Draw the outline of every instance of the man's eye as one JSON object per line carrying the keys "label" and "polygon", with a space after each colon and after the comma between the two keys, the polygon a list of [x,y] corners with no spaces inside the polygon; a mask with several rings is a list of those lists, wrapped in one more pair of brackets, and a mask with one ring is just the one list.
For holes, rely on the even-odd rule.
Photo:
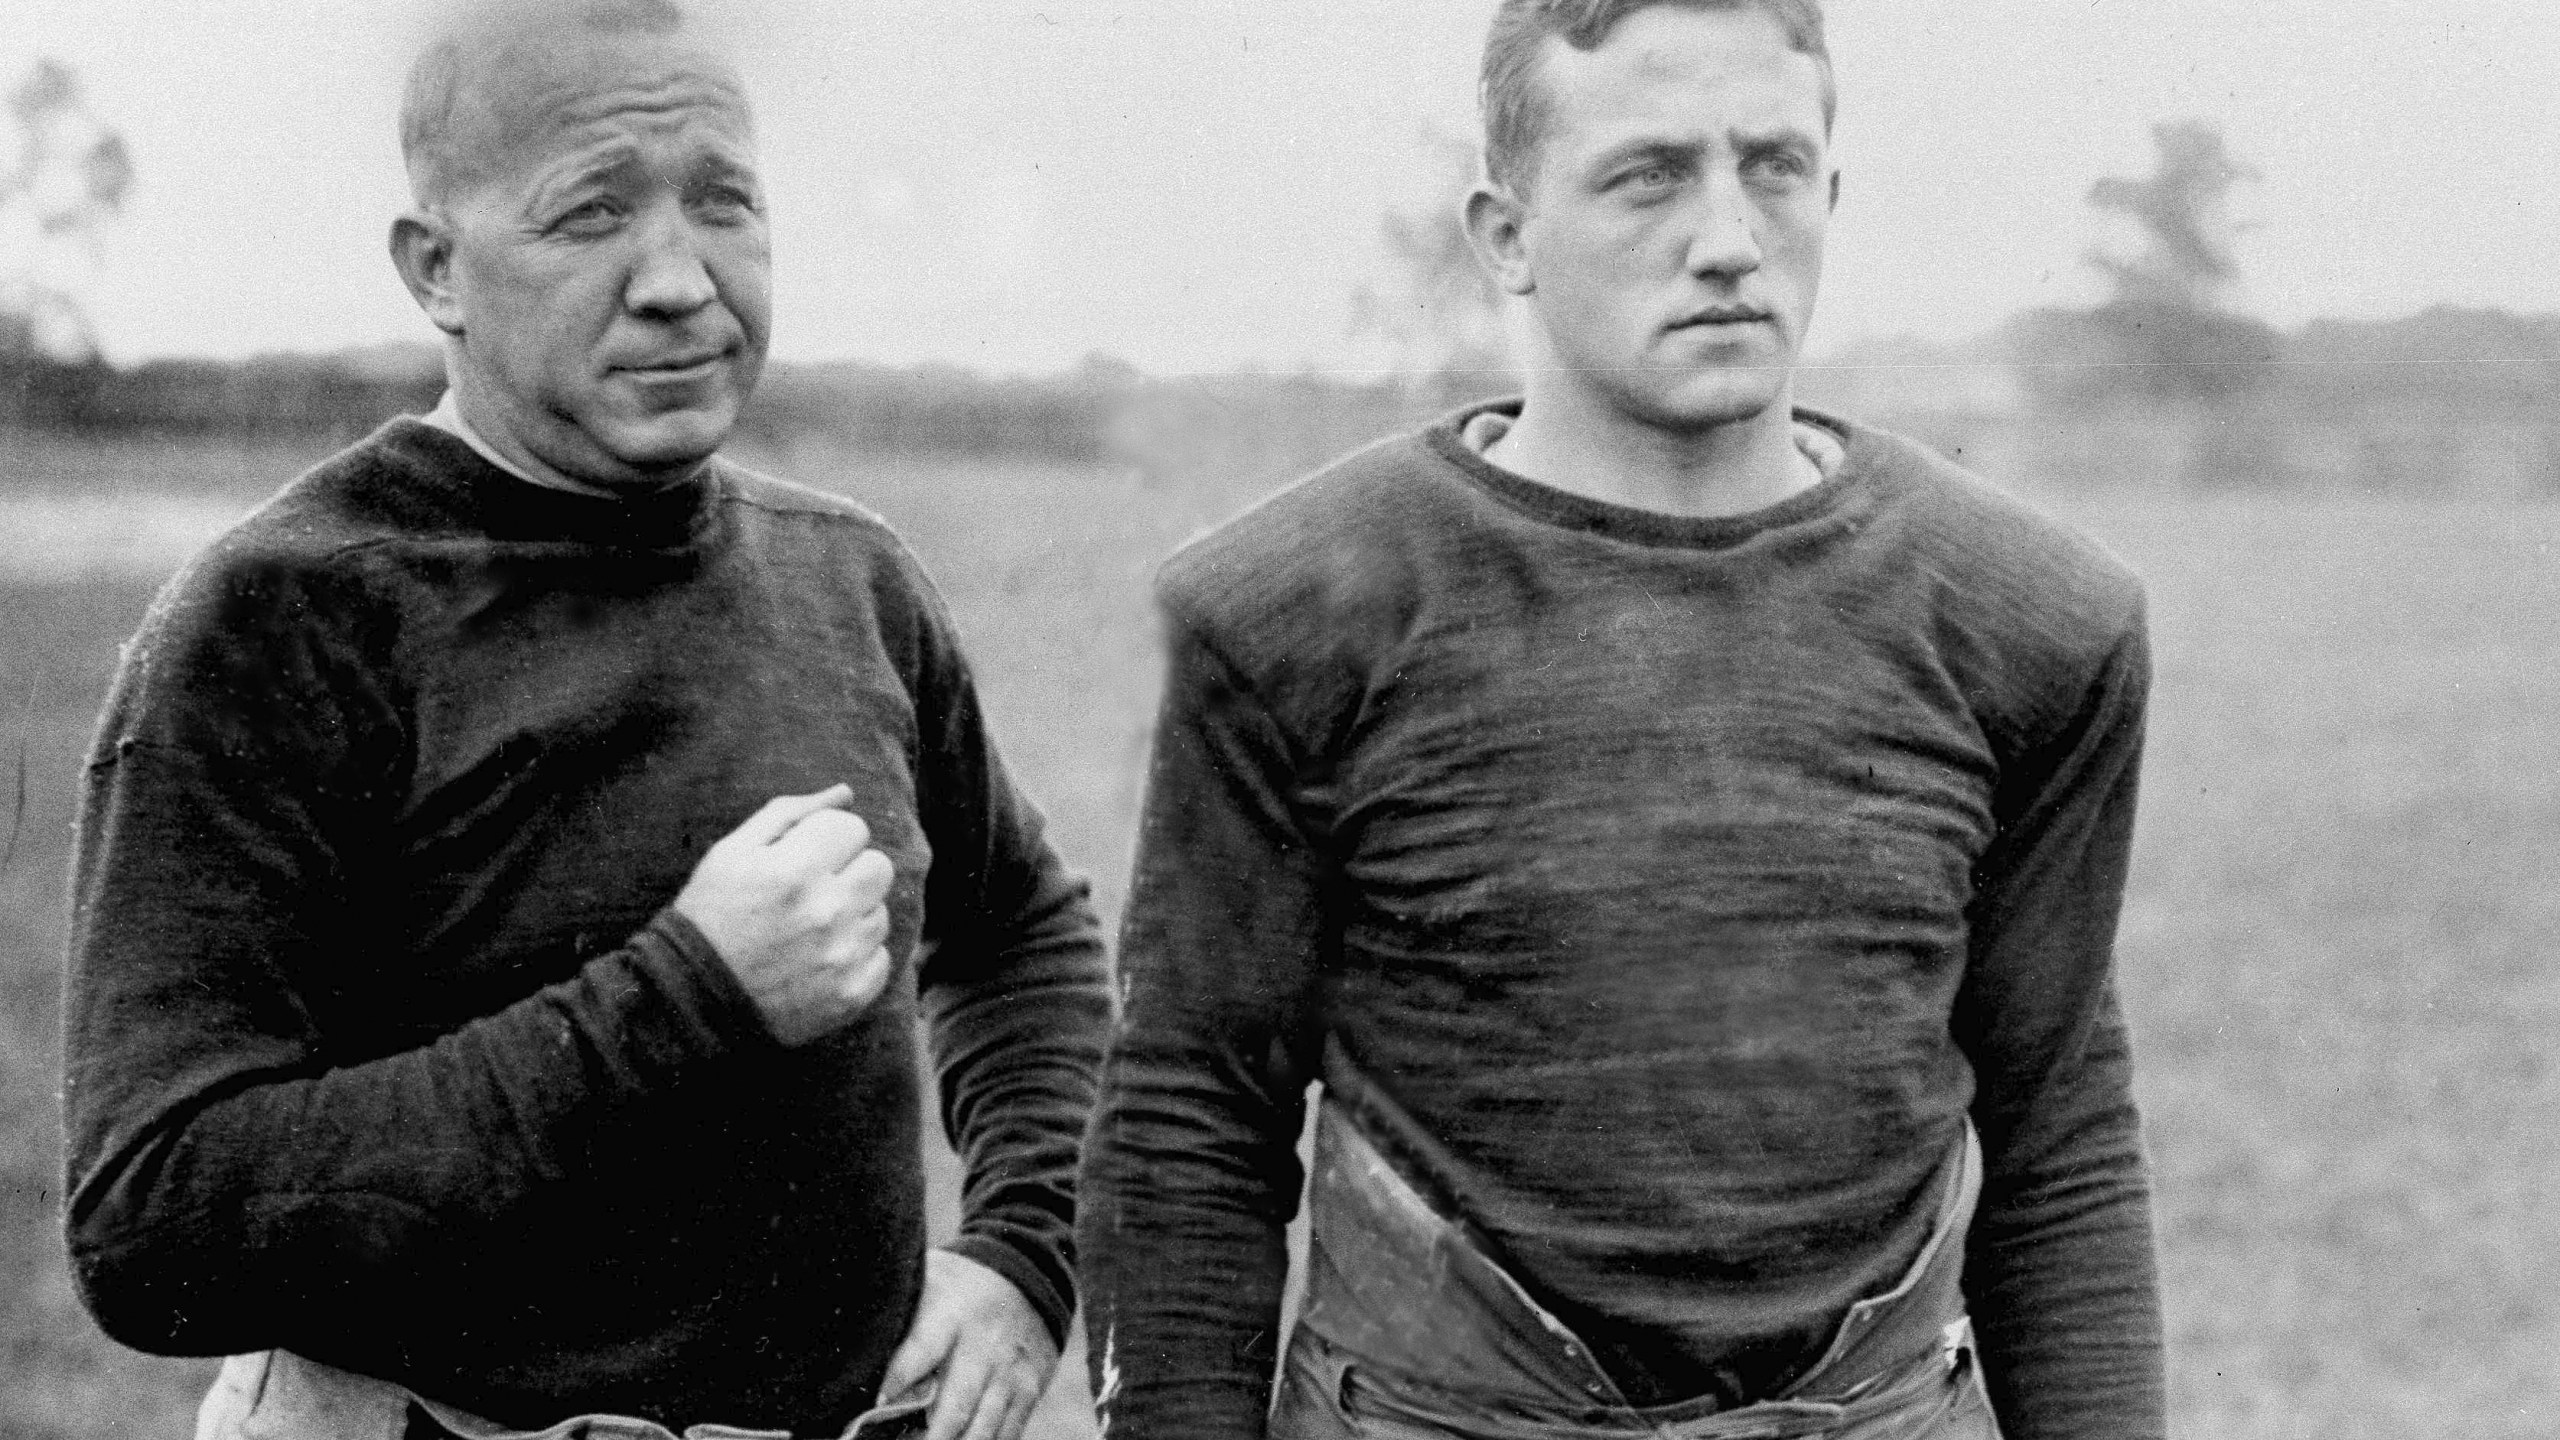
{"label": "man's eye", "polygon": [[1747,172],[1756,177],[1778,181],[1790,181],[1802,178],[1810,173],[1810,167],[1803,157],[1789,152],[1776,152],[1755,157],[1747,167]]}
{"label": "man's eye", "polygon": [[748,217],[760,212],[757,198],[752,192],[736,187],[722,186],[697,192],[692,202],[698,211],[716,218],[737,219]]}
{"label": "man's eye", "polygon": [[555,218],[552,228],[556,231],[584,234],[598,233],[611,229],[620,219],[620,208],[611,201],[599,198],[584,202],[563,212]]}
{"label": "man's eye", "polygon": [[1654,163],[1623,173],[1620,182],[1623,186],[1638,190],[1660,190],[1677,184],[1681,178],[1678,169],[1666,163]]}

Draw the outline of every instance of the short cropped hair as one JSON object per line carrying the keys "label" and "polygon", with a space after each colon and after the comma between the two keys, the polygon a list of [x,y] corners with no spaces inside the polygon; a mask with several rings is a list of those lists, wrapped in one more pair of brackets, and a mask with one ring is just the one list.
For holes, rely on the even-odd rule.
{"label": "short cropped hair", "polygon": [[1551,36],[1585,52],[1596,49],[1620,23],[1641,10],[1662,6],[1711,11],[1755,11],[1767,15],[1781,27],[1790,48],[1817,61],[1822,71],[1825,127],[1835,119],[1836,96],[1819,0],[1502,0],[1491,25],[1480,74],[1486,173],[1492,181],[1518,195],[1525,195],[1535,178],[1541,148],[1551,117],[1551,103],[1539,73],[1544,42]]}
{"label": "short cropped hair", "polygon": [[422,205],[443,199],[454,179],[450,137],[468,62],[467,49],[473,40],[508,32],[578,29],[597,34],[674,34],[686,28],[687,14],[675,0],[519,0],[509,5],[478,3],[459,8],[418,56],[407,77],[400,120],[402,153],[414,194]]}

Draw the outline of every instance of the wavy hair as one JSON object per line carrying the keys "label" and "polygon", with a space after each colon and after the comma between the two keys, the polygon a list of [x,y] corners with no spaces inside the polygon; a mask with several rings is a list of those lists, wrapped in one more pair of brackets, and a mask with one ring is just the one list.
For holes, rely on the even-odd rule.
{"label": "wavy hair", "polygon": [[1791,49],[1817,60],[1822,70],[1824,119],[1827,127],[1836,114],[1836,97],[1819,0],[1503,0],[1492,22],[1482,64],[1479,95],[1483,118],[1485,167],[1490,180],[1524,196],[1535,178],[1539,152],[1550,118],[1550,102],[1539,73],[1543,44],[1552,35],[1581,52],[1596,49],[1620,23],[1641,10],[1661,6],[1710,11],[1755,11],[1769,16],[1779,24]]}

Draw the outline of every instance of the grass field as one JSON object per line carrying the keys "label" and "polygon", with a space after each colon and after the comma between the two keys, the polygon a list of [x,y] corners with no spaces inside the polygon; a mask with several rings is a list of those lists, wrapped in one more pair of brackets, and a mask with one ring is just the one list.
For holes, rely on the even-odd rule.
{"label": "grass field", "polygon": [[[2560,1237],[2547,1196],[2559,1191],[2560,886],[2550,878],[2560,832],[2560,505],[2047,496],[2045,503],[2105,539],[2150,581],[2159,677],[2140,852],[2121,953],[2159,1182],[2178,1433],[2199,1440],[2540,1440],[2560,1410]],[[0,442],[0,734],[29,761],[23,833],[0,881],[0,1436],[183,1436],[205,1369],[123,1353],[90,1330],[67,1295],[54,1236],[54,1034],[64,855],[77,758],[115,654],[163,567],[197,532],[311,453],[134,448],[108,455]],[[890,515],[927,558],[960,614],[1015,768],[1052,811],[1061,843],[1117,908],[1155,680],[1144,581],[1161,552],[1293,462],[1263,453],[1221,483],[1114,469],[870,461],[814,445],[755,458],[797,478],[851,492]],[[1041,1429],[1074,1435],[1082,1387],[1063,1384]],[[111,510],[59,503],[73,491],[116,496]]]}

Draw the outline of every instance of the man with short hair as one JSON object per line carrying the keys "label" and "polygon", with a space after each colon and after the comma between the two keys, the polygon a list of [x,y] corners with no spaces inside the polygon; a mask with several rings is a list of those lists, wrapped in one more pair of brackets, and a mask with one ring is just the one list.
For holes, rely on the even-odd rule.
{"label": "man with short hair", "polygon": [[[769,315],[766,207],[739,77],[666,0],[520,0],[455,19],[414,70],[402,130],[417,206],[393,227],[394,263],[445,341],[451,390],[433,416],[398,419],[291,484],[171,582],[126,653],[88,770],[75,873],[66,1078],[70,1244],[82,1295],[109,1334],[147,1351],[232,1356],[200,1416],[200,1437],[836,1435],[861,1419],[946,1440],[1014,1440],[1051,1372],[1072,1308],[1072,1176],[1109,1005],[1088,898],[998,760],[949,616],[914,558],[870,512],[718,457],[763,364]],[[919,1009],[931,1029],[945,1121],[968,1172],[958,1238],[927,1253],[914,1046]]]}
{"label": "man with short hair", "polygon": [[[1160,576],[1170,667],[1122,953],[1124,1004],[1086,1152],[1081,1223],[1097,1401],[1110,1438],[1606,1435],[2147,1440],[2162,1433],[2161,1339],[2144,1164],[2110,953],[2129,850],[2148,670],[2139,584],[2100,550],[1905,440],[1793,406],[1790,374],[1813,303],[1835,194],[1829,65],[1813,0],[1503,0],[1484,64],[1488,170],[1463,216],[1482,262],[1532,318],[1525,398],[1482,406],[1347,458],[1192,546]],[[1303,1310],[1279,1357],[1286,1223],[1304,1181],[1310,1226]],[[1324,1087],[1304,1174],[1293,1147],[1314,1080]]]}

